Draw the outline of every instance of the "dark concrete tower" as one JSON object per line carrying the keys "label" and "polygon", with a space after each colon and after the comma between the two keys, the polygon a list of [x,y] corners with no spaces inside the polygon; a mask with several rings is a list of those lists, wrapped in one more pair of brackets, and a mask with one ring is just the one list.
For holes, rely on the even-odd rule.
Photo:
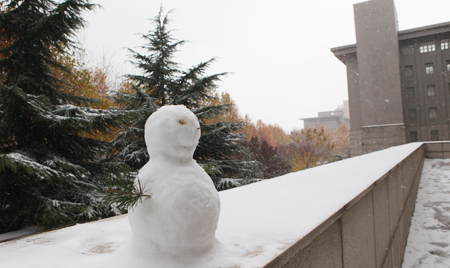
{"label": "dark concrete tower", "polygon": [[358,155],[405,143],[406,142],[402,103],[399,55],[398,25],[396,11],[393,0],[373,0],[354,5],[354,11],[356,38],[356,47],[346,47],[334,52],[347,66],[351,127],[351,152],[352,156]]}
{"label": "dark concrete tower", "polygon": [[357,43],[356,43],[358,66],[359,84],[361,107],[361,126],[365,127],[377,125],[382,125],[403,124],[403,118],[401,94],[401,87],[399,57],[398,27],[396,11],[393,0],[374,0],[354,5],[355,26]]}

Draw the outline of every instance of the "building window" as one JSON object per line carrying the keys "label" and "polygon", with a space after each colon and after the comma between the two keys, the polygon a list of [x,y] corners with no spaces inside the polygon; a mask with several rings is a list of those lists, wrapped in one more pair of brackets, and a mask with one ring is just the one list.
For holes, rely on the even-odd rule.
{"label": "building window", "polygon": [[409,114],[410,120],[417,120],[417,110],[415,109],[409,109]]}
{"label": "building window", "polygon": [[450,60],[447,60],[446,64],[447,68],[447,71],[450,71]]}
{"label": "building window", "polygon": [[417,131],[411,131],[410,134],[411,142],[417,142],[418,140],[418,135]]}
{"label": "building window", "polygon": [[415,98],[415,88],[413,87],[408,87],[407,90],[407,96],[411,98]]}
{"label": "building window", "polygon": [[445,50],[449,49],[449,39],[442,39],[441,42],[441,50]]}
{"label": "building window", "polygon": [[435,96],[435,85],[428,85],[427,88],[427,95],[430,96]]}
{"label": "building window", "polygon": [[429,118],[432,119],[436,119],[437,117],[437,108],[435,107],[430,107],[429,110]]}
{"label": "building window", "polygon": [[439,139],[438,130],[431,130],[431,140],[434,141],[438,141]]}
{"label": "building window", "polygon": [[426,62],[425,67],[426,74],[433,74],[434,70],[433,65],[433,63],[427,63]]}
{"label": "building window", "polygon": [[413,74],[413,67],[412,65],[410,66],[405,66],[405,76],[408,77],[412,76]]}
{"label": "building window", "polygon": [[432,42],[425,43],[421,43],[420,46],[420,53],[424,53],[431,52],[436,50],[435,43],[434,41],[430,41]]}
{"label": "building window", "polygon": [[415,51],[415,50],[413,45],[407,45],[409,46],[405,46],[401,47],[401,54],[404,55],[413,55]]}

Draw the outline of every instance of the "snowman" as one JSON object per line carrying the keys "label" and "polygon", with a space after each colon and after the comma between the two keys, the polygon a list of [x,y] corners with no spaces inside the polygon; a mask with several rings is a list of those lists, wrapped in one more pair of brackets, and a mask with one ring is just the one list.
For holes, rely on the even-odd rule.
{"label": "snowman", "polygon": [[134,238],[144,240],[161,252],[176,255],[196,254],[205,252],[212,247],[216,240],[215,236],[220,210],[220,202],[218,194],[211,179],[192,157],[198,142],[201,131],[197,117],[183,105],[168,105],[160,108],[149,117],[145,125],[145,140],[150,159],[148,163],[140,170],[137,179],[141,181],[145,191],[151,198],[145,200],[129,211],[129,221]]}

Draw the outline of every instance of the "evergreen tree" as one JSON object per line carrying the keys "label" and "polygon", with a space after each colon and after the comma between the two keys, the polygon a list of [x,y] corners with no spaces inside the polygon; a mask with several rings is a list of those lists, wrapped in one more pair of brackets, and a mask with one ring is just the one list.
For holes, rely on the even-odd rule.
{"label": "evergreen tree", "polygon": [[168,14],[163,17],[161,8],[159,14],[152,20],[156,28],[141,37],[147,42],[141,47],[145,54],[129,49],[135,61],[133,62],[142,74],[126,76],[132,81],[133,92],[119,92],[114,99],[128,110],[140,109],[143,115],[140,121],[121,133],[114,142],[116,149],[116,157],[137,169],[143,166],[148,160],[144,138],[144,124],[148,117],[159,107],[165,105],[184,105],[193,111],[199,119],[202,130],[202,135],[194,157],[217,182],[220,177],[229,177],[236,176],[244,178],[254,176],[256,161],[240,161],[235,157],[243,152],[242,144],[245,140],[244,134],[238,131],[243,127],[243,122],[216,122],[208,124],[208,120],[226,111],[228,107],[227,105],[211,105],[215,93],[216,83],[227,73],[222,73],[210,75],[205,75],[206,71],[214,61],[213,59],[201,63],[186,70],[181,70],[179,64],[173,61],[174,55],[185,41],[177,41],[171,36],[171,31],[167,29],[169,22]]}
{"label": "evergreen tree", "polygon": [[62,53],[67,49],[76,45],[72,40],[74,33],[84,25],[82,12],[92,10],[96,7],[87,0],[70,0],[62,1],[40,0],[7,1],[7,12],[0,13],[0,37],[3,43],[0,52],[0,233],[30,225],[44,225],[51,226],[112,215],[116,213],[116,209],[102,205],[98,196],[98,191],[103,191],[106,181],[124,176],[127,170],[126,165],[103,161],[101,157],[108,148],[108,143],[86,137],[86,133],[106,132],[130,119],[124,111],[100,110],[85,107],[92,100],[64,93],[61,88],[68,85],[54,76],[52,70],[58,69],[69,73],[54,57],[54,50]]}

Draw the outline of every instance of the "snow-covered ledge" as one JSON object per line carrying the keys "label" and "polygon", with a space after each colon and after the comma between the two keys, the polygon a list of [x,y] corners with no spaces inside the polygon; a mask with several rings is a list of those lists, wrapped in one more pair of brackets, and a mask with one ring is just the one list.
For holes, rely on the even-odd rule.
{"label": "snow-covered ledge", "polygon": [[[402,260],[419,180],[427,144],[412,143],[369,154],[225,191],[220,192],[221,212],[216,236],[220,243],[207,254],[195,260],[157,258],[157,256],[147,257],[133,255],[134,250],[129,247],[131,232],[126,215],[91,223],[79,225],[0,244],[0,257],[3,267],[186,267],[376,267],[399,267]],[[441,144],[433,149],[435,153],[447,146]]]}

